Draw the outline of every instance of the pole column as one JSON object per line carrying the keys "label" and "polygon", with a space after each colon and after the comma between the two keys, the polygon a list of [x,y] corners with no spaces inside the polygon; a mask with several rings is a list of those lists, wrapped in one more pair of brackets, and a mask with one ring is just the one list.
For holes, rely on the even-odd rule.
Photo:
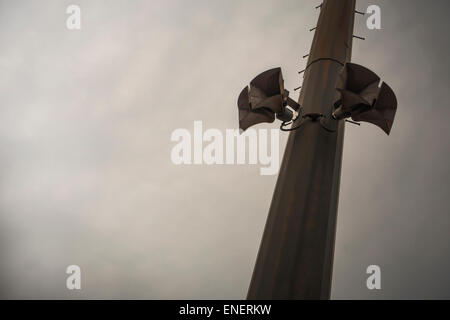
{"label": "pole column", "polygon": [[[291,132],[286,147],[250,285],[247,299],[330,299],[340,175],[345,121],[332,120],[333,103],[339,98],[335,88],[336,82],[343,65],[351,59],[351,54],[356,0],[324,0],[322,6],[306,69],[299,101],[304,110],[304,114],[313,113],[321,114],[325,116],[316,120],[306,119],[299,129]],[[296,127],[301,119],[292,125]]]}

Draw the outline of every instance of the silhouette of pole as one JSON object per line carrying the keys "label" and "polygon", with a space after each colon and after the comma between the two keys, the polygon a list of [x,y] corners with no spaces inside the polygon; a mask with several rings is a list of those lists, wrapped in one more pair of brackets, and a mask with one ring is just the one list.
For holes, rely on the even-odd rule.
{"label": "silhouette of pole", "polygon": [[322,6],[309,56],[299,99],[299,104],[303,107],[305,114],[312,113],[324,116],[305,121],[299,129],[291,132],[288,140],[258,254],[247,297],[249,299],[330,299],[339,188],[345,122],[332,120],[333,103],[340,97],[335,88],[339,73],[345,63],[350,61],[352,44],[356,0],[324,0]]}

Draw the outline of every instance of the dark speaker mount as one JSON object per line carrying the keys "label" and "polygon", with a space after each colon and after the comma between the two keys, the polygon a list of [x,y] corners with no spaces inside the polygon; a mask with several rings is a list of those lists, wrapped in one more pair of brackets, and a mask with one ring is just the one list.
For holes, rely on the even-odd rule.
{"label": "dark speaker mount", "polygon": [[266,71],[257,76],[250,82],[250,86],[246,86],[242,91],[238,99],[239,119],[239,123],[240,129],[244,130],[256,124],[265,122],[270,123],[274,122],[276,118],[284,122],[289,122],[294,118],[296,113],[300,108],[299,104],[289,97],[289,91],[284,89],[284,81],[282,75],[281,68],[275,68]]}
{"label": "dark speaker mount", "polygon": [[386,83],[382,82],[380,87],[380,78],[372,71],[360,65],[350,63],[346,63],[339,77],[336,87],[340,94],[340,99],[334,105],[335,109],[332,115],[334,119],[339,120],[350,118],[357,123],[361,121],[371,123],[382,129],[385,133],[389,135],[393,124],[397,107],[397,100],[393,91]]}
{"label": "dark speaker mount", "polygon": [[[335,132],[337,127],[336,121],[344,120],[358,126],[360,121],[373,123],[389,135],[394,120],[397,107],[397,100],[391,88],[384,82],[379,86],[380,78],[372,71],[362,66],[351,63],[345,63],[336,84],[336,90],[340,93],[340,97],[334,104],[332,116],[315,113],[303,114],[303,109],[299,104],[289,97],[289,91],[284,89],[284,81],[282,75],[281,68],[276,68],[265,71],[253,79],[242,91],[238,99],[239,117],[239,126],[243,131],[252,126],[263,122],[272,123],[277,119],[281,121],[280,131],[291,131],[299,129],[305,121],[319,122],[324,129],[330,132]],[[287,128],[287,126],[294,124],[294,122],[298,122],[295,127]]]}

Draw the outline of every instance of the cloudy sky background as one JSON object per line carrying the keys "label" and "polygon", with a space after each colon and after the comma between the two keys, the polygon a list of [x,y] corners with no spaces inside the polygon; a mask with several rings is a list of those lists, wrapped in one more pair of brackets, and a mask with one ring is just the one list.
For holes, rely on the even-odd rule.
{"label": "cloudy sky background", "polygon": [[[318,15],[316,0],[188,1],[98,1],[0,1],[0,6],[0,193],[0,298],[65,298],[242,299],[246,295],[277,176],[260,176],[258,165],[224,166],[174,166],[170,159],[172,131],[178,128],[193,129],[193,120],[202,120],[204,128],[237,128],[236,99],[241,89],[259,72],[281,65],[288,90],[301,84],[297,71],[305,66],[302,56],[308,53]],[[399,106],[391,137],[367,123],[359,127],[347,125],[343,161],[332,295],[335,299],[450,298],[450,177],[449,78],[448,1],[360,0],[356,7],[363,12],[370,3],[382,7],[382,30],[367,30],[364,17],[356,16],[355,34],[366,37],[366,41],[354,40],[353,60],[377,72],[396,92]],[[82,269],[82,291],[67,291],[65,268],[74,263]],[[373,263],[382,267],[382,291],[369,291],[366,287],[366,268]],[[82,11],[82,31],[66,30],[66,6],[78,3]],[[287,135],[281,134],[281,156]],[[259,128],[276,128],[276,123]]]}

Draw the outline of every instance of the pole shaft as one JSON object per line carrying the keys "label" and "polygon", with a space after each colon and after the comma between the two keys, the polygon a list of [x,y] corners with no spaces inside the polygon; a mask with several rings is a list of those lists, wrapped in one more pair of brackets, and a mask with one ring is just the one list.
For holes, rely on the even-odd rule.
{"label": "pole shaft", "polygon": [[351,54],[355,6],[355,0],[324,0],[311,49],[299,101],[306,113],[319,113],[325,115],[324,122],[334,127],[334,132],[326,131],[319,121],[306,120],[299,129],[290,133],[280,170],[248,293],[247,299],[330,299],[338,198],[344,131],[344,121],[331,120],[333,104],[338,97],[335,85],[343,64],[351,60]]}

